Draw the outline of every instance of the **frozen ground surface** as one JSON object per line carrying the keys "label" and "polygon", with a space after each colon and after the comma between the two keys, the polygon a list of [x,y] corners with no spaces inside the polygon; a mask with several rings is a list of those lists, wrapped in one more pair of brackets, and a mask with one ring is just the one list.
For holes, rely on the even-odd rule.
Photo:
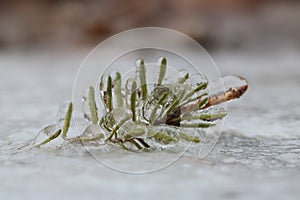
{"label": "frozen ground surface", "polygon": [[300,97],[299,93],[300,77],[300,64],[299,50],[275,52],[220,52],[212,54],[223,75],[236,74],[246,77],[249,81],[249,90],[243,98],[228,105],[229,114],[226,120],[222,135],[212,152],[204,159],[200,160],[193,156],[187,154],[170,166],[154,173],[137,175],[120,173],[103,166],[89,155],[77,153],[67,155],[59,150],[53,151],[44,150],[14,151],[22,142],[31,139],[45,125],[50,123],[54,118],[59,104],[72,95],[72,85],[77,69],[87,52],[75,53],[67,53],[27,52],[9,53],[1,52],[0,57],[0,89],[1,93],[0,102],[0,199],[83,199],[106,199],[113,197],[120,199],[153,199],[158,196],[168,199],[300,199]]}

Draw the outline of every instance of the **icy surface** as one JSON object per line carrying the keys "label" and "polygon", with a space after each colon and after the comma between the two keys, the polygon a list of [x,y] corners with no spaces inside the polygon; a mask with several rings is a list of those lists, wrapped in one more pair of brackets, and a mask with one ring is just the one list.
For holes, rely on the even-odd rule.
{"label": "icy surface", "polygon": [[[299,52],[293,51],[282,52],[249,52],[229,53],[220,52],[212,55],[223,75],[238,74],[248,79],[249,89],[243,98],[228,104],[228,113],[222,135],[212,152],[205,159],[197,159],[191,152],[186,154],[172,165],[154,173],[138,175],[117,172],[104,166],[84,151],[74,146],[67,146],[63,148],[54,150],[42,150],[21,151],[16,149],[35,136],[42,127],[55,121],[58,105],[67,99],[71,99],[72,85],[77,69],[87,52],[71,54],[25,53],[0,53],[0,89],[1,93],[0,104],[0,115],[1,119],[0,128],[0,199],[67,199],[106,199],[113,197],[126,200],[135,198],[152,199],[158,196],[168,199],[300,199],[300,102],[299,87],[300,83]],[[124,153],[108,154],[113,161],[123,160]],[[154,161],[149,157],[141,166]],[[168,154],[162,153],[159,159],[164,159]],[[122,163],[127,166],[132,163]],[[134,162],[135,156],[131,155]]]}

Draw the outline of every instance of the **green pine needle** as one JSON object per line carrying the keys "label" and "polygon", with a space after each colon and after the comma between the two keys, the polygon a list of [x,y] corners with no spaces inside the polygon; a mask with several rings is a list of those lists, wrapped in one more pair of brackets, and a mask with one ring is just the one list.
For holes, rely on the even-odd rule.
{"label": "green pine needle", "polygon": [[119,108],[123,107],[123,100],[121,90],[122,90],[121,86],[122,88],[122,83],[121,74],[118,72],[117,71],[114,82],[115,83],[114,88],[114,92],[116,99],[117,107]]}
{"label": "green pine needle", "polygon": [[62,138],[65,140],[67,137],[67,133],[69,129],[72,115],[73,106],[72,101],[70,104],[69,102],[67,113],[66,111],[64,125],[62,131]]}
{"label": "green pine needle", "polygon": [[89,96],[89,106],[91,114],[91,118],[92,124],[98,124],[99,121],[98,116],[97,108],[95,100],[95,91],[93,87],[91,86],[90,85]]}
{"label": "green pine needle", "polygon": [[39,144],[34,146],[35,147],[39,148],[39,147],[48,143],[56,138],[61,134],[62,130],[60,129],[57,131],[52,135],[45,140]]}
{"label": "green pine needle", "polygon": [[148,95],[147,89],[146,76],[146,71],[144,62],[141,58],[139,65],[139,73],[141,88],[142,96],[142,100],[146,101],[145,100],[147,99]]}
{"label": "green pine needle", "polygon": [[135,121],[136,121],[136,104],[137,90],[136,92],[137,88],[137,84],[136,81],[134,81],[132,82],[131,91],[130,102],[130,106],[132,113],[132,120]]}
{"label": "green pine needle", "polygon": [[167,61],[165,57],[162,57],[160,61],[160,71],[158,79],[157,85],[161,85],[166,73],[167,63]]}
{"label": "green pine needle", "polygon": [[111,110],[112,112],[113,107],[112,102],[112,80],[111,76],[108,76],[107,85],[107,91],[106,89],[107,93],[107,105],[109,113]]}

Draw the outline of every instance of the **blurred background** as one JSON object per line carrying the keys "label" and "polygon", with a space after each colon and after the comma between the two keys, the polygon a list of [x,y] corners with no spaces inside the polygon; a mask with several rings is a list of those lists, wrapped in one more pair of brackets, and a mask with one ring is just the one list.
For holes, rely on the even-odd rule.
{"label": "blurred background", "polygon": [[205,47],[209,49],[218,48],[234,48],[245,49],[263,47],[273,48],[278,47],[300,48],[300,1],[296,0],[193,0],[178,1],[172,0],[160,0],[144,1],[128,0],[124,1],[120,0],[101,1],[93,0],[13,0],[9,1],[0,0],[0,49],[23,48],[70,48],[93,47],[106,38],[112,35],[131,28],[150,26],[156,26],[170,28],[185,33],[198,41]]}

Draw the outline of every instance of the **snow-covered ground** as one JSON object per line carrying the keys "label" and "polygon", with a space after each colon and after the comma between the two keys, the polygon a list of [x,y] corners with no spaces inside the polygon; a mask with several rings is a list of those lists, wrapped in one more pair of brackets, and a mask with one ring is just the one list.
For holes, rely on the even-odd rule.
{"label": "snow-covered ground", "polygon": [[[228,104],[228,113],[222,135],[212,152],[204,160],[192,155],[185,155],[172,165],[156,172],[136,175],[117,172],[104,166],[88,154],[76,152],[72,154],[66,153],[58,149],[51,151],[35,149],[30,151],[16,151],[17,147],[34,137],[41,128],[53,121],[59,104],[72,96],[72,84],[78,68],[87,52],[68,53],[64,52],[1,52],[0,57],[0,120],[0,199],[70,199],[105,199],[112,197],[123,199],[153,199],[159,196],[165,199],[269,199],[300,199],[300,96],[299,92],[300,78],[300,52],[296,50],[283,50],[281,51],[229,52],[221,51],[211,54],[223,75],[236,74],[245,77],[249,82],[249,89],[243,98]],[[139,164],[147,165],[147,161]]]}

